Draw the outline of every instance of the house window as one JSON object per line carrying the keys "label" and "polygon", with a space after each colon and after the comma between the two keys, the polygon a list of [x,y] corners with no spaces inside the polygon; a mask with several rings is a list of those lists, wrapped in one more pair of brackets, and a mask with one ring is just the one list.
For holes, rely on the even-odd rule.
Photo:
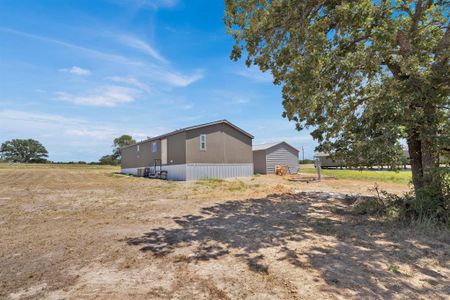
{"label": "house window", "polygon": [[155,153],[157,152],[157,144],[158,143],[154,142],[152,144],[152,152]]}
{"label": "house window", "polygon": [[202,151],[206,151],[206,134],[201,134],[200,137],[200,150]]}

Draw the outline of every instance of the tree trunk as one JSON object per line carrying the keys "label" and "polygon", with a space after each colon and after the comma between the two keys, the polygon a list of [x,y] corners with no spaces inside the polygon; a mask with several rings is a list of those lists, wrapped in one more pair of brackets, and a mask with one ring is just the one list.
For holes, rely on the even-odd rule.
{"label": "tree trunk", "polygon": [[436,114],[436,110],[434,106],[430,104],[426,104],[424,107],[425,119],[425,125],[422,130],[421,139],[422,166],[423,170],[424,182],[425,185],[429,185],[433,183],[434,179],[434,173],[435,169],[439,166],[439,158],[437,145],[436,140],[437,135]]}
{"label": "tree trunk", "polygon": [[423,178],[422,155],[422,150],[420,138],[418,131],[415,128],[409,136],[407,140],[409,154],[412,173],[412,179],[414,187],[416,191],[423,187]]}
{"label": "tree trunk", "polygon": [[407,140],[411,164],[413,184],[416,192],[425,187],[432,185],[435,179],[433,175],[435,170],[439,165],[437,145],[436,143],[437,129],[435,118],[435,108],[429,104],[425,104],[423,108],[425,114],[423,123],[412,129]]}

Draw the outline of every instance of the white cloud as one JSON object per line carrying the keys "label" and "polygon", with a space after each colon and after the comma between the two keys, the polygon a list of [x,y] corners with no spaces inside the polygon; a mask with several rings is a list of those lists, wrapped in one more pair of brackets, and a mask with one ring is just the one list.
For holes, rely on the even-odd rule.
{"label": "white cloud", "polygon": [[70,68],[61,69],[60,71],[69,73],[80,76],[87,76],[91,74],[91,71],[87,69],[83,69],[83,68],[76,66],[74,66]]}
{"label": "white cloud", "polygon": [[[154,50],[151,46],[140,40],[128,37],[124,39],[132,42],[129,46],[140,49],[155,58],[159,64],[151,64],[119,55],[107,53],[93,49],[88,48],[47,37],[28,33],[3,27],[0,27],[0,31],[46,42],[61,46],[69,49],[74,50],[97,59],[103,60],[117,64],[121,64],[126,66],[130,66],[138,73],[151,78],[152,81],[165,83],[171,86],[181,87],[185,87],[203,78],[204,74],[203,70],[197,70],[191,74],[183,74],[177,71],[172,70],[161,62],[168,62],[164,57]],[[107,34],[105,35],[115,36],[111,34]]]}
{"label": "white cloud", "polygon": [[135,87],[147,92],[150,92],[151,88],[150,87],[134,77],[130,76],[123,77],[119,76],[111,76],[113,77],[108,77],[105,79],[118,83],[128,84],[127,85]]}
{"label": "white cloud", "polygon": [[203,78],[204,74],[203,70],[198,70],[193,73],[194,74],[189,75],[185,75],[174,72],[172,72],[165,70],[154,70],[155,75],[159,75],[159,79],[161,79],[166,82],[174,86],[183,87],[185,87]]}
{"label": "white cloud", "polygon": [[243,77],[259,82],[273,82],[273,78],[271,74],[267,72],[264,73],[260,71],[257,67],[251,67],[249,68],[248,68],[237,70],[232,71],[232,73],[237,75]]}
{"label": "white cloud", "polygon": [[130,5],[134,6],[136,8],[151,8],[151,9],[170,8],[175,7],[179,2],[179,0],[111,0],[114,2],[129,6]]}
{"label": "white cloud", "polygon": [[176,0],[141,0],[138,2],[142,2],[147,4],[145,5],[151,6],[155,8],[162,8],[160,7],[168,8],[175,7],[178,3],[180,1]]}
{"label": "white cloud", "polygon": [[142,52],[159,61],[159,62],[166,63],[168,62],[156,49],[146,42],[136,37],[130,35],[120,34],[111,34],[111,36],[122,44],[129,47],[139,50]]}
{"label": "white cloud", "polygon": [[148,63],[143,65],[143,68],[140,73],[146,75],[153,81],[168,83],[170,86],[185,87],[203,78],[205,73],[202,69],[198,69],[190,74],[184,74],[178,71],[174,70],[168,65],[170,61],[157,51],[153,46],[142,40],[132,35],[119,33],[113,33],[104,31],[97,34],[111,38],[125,46],[132,48],[137,49],[155,59],[155,63]]}
{"label": "white cloud", "polygon": [[138,61],[132,60],[126,57],[114,54],[107,53],[93,49],[88,48],[80,46],[59,40],[40,35],[32,34],[12,29],[4,27],[0,27],[0,31],[25,37],[42,41],[55,44],[66,48],[79,51],[87,54],[96,58],[112,62],[119,63],[136,66],[137,65],[142,65],[142,62]]}
{"label": "white cloud", "polygon": [[191,103],[189,103],[187,104],[181,105],[181,108],[186,110],[191,109],[195,106]]}
{"label": "white cloud", "polygon": [[85,129],[70,129],[65,132],[68,135],[76,137],[86,137],[105,140],[103,139],[106,139],[111,138],[114,132],[113,130],[109,130],[101,129],[103,130],[93,129],[89,129],[83,128]]}
{"label": "white cloud", "polygon": [[[149,134],[140,132],[133,132],[129,134],[137,141],[144,140],[150,138]],[[158,135],[157,133],[155,136]]]}
{"label": "white cloud", "polygon": [[233,101],[238,104],[245,104],[249,102],[250,100],[250,99],[246,97],[237,96],[233,98]]}
{"label": "white cloud", "polygon": [[95,106],[106,107],[114,107],[118,105],[128,103],[134,101],[139,91],[130,88],[119,86],[104,86],[90,92],[86,94],[82,95],[71,94],[66,92],[57,92],[56,95],[58,100],[67,101],[79,105]]}
{"label": "white cloud", "polygon": [[0,110],[0,119],[9,121],[4,123],[4,126],[10,129],[19,132],[27,133],[31,136],[56,137],[68,136],[85,137],[94,137],[103,140],[107,139],[109,140],[119,132],[117,129],[102,124],[89,122],[81,119],[64,117],[64,116],[53,114],[32,112],[12,110]]}

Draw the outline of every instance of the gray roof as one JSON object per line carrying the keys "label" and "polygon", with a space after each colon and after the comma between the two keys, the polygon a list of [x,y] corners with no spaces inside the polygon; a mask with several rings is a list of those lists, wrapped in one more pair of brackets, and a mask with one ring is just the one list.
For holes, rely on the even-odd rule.
{"label": "gray roof", "polygon": [[220,120],[212,122],[187,127],[183,128],[164,134],[141,141],[131,145],[129,145],[122,147],[122,149],[147,142],[156,140],[173,135],[178,133],[196,129],[210,126],[224,123],[232,127],[237,130],[253,139],[255,137],[254,136],[235,125],[225,119],[221,120]]}
{"label": "gray roof", "polygon": [[294,147],[286,142],[285,141],[281,141],[279,142],[269,143],[257,145],[253,145],[252,148],[253,151],[257,151],[270,149],[271,148],[275,146],[283,143],[287,145],[297,151],[300,151]]}
{"label": "gray roof", "polygon": [[275,142],[277,143],[269,143],[257,145],[253,145],[252,148],[253,151],[265,150],[270,148],[274,146],[279,144],[279,142]]}

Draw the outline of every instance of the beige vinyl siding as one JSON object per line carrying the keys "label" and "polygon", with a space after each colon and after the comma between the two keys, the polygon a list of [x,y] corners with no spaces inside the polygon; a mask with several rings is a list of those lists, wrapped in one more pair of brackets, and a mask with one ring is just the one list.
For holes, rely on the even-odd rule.
{"label": "beige vinyl siding", "polygon": [[165,138],[163,139],[161,139],[161,164],[167,164],[168,160],[167,145],[167,139]]}
{"label": "beige vinyl siding", "polygon": [[[151,145],[153,141],[149,141],[121,149],[121,154],[122,158],[121,165],[122,169],[144,167],[153,165],[155,159],[160,159],[160,149],[161,145],[159,140],[156,140],[157,146],[157,152],[153,153],[151,150]],[[139,151],[137,151],[138,145],[139,147]]]}
{"label": "beige vinyl siding", "polygon": [[[223,163],[227,164],[242,163],[252,163],[252,139],[234,128],[226,124],[217,124],[207,127],[190,130],[186,132],[186,163],[207,163],[214,164]],[[200,135],[206,134],[206,150],[200,150]]]}
{"label": "beige vinyl siding", "polygon": [[185,164],[186,162],[186,132],[180,132],[182,133],[175,134],[167,137],[167,154],[168,152],[167,163],[168,165],[172,165]]}
{"label": "beige vinyl siding", "polygon": [[[211,126],[190,130],[186,132],[186,163],[223,163],[223,137],[221,129],[222,124],[216,124]],[[200,150],[200,135],[205,133],[206,137],[206,145],[207,151]]]}
{"label": "beige vinyl siding", "polygon": [[254,172],[260,174],[265,174],[267,173],[266,166],[266,150],[259,150],[257,151],[253,151],[253,156]]}
{"label": "beige vinyl siding", "polygon": [[232,127],[226,124],[222,124],[223,128],[224,140],[224,163],[253,163],[252,144],[252,139],[246,135]]}

